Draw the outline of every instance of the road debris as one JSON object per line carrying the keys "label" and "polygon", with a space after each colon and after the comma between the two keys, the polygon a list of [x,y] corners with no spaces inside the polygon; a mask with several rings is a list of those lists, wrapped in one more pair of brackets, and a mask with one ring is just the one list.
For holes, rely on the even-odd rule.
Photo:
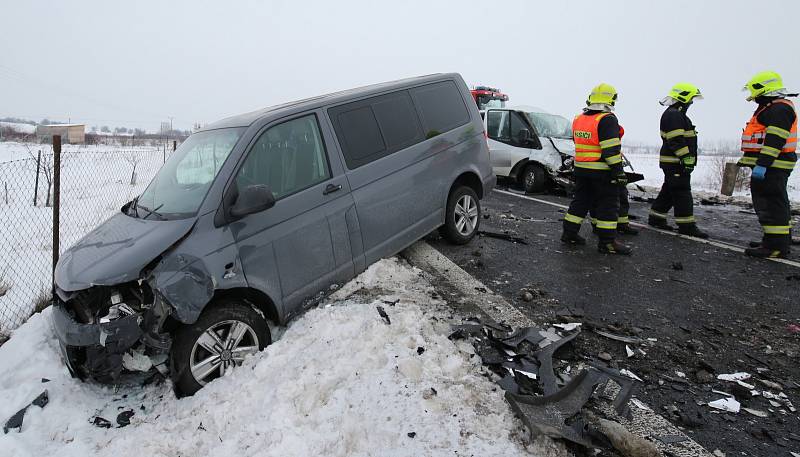
{"label": "road debris", "polygon": [[503,233],[484,231],[478,231],[478,235],[480,236],[498,239],[520,244],[527,245],[527,241],[523,238],[508,234],[509,233]]}
{"label": "road debris", "polygon": [[632,372],[631,371],[626,369],[622,369],[621,371],[620,369],[620,374],[621,374],[637,381],[642,382],[643,382],[643,380]]}
{"label": "road debris", "polygon": [[131,421],[130,420],[135,414],[133,410],[126,410],[119,413],[116,419],[117,424],[119,428],[126,427],[124,426],[130,425]]}
{"label": "road debris", "polygon": [[767,417],[770,415],[766,412],[762,411],[744,407],[741,408],[741,409],[755,416],[763,418]]}
{"label": "road debris", "polygon": [[388,315],[385,311],[383,307],[379,306],[375,306],[379,314],[383,319],[387,325],[391,325],[391,321]]}
{"label": "road debris", "polygon": [[104,418],[100,416],[96,416],[92,419],[91,423],[95,426],[99,428],[111,428],[112,426],[111,422],[107,419]]}
{"label": "road debris", "polygon": [[9,418],[4,425],[3,430],[5,435],[11,430],[16,430],[20,433],[23,423],[24,415],[31,406],[37,406],[42,409],[49,403],[49,399],[47,390],[45,390],[27,405]]}
{"label": "road debris", "polygon": [[594,332],[595,333],[606,338],[607,338],[625,343],[632,344],[640,344],[644,342],[641,338],[625,336],[612,333],[600,330],[595,329]]}
{"label": "road debris", "polygon": [[[500,325],[476,324],[471,322],[453,327],[450,339],[471,338],[476,352],[484,365],[497,376],[496,382],[506,393],[506,398],[532,435],[545,435],[566,440],[592,448],[623,447],[642,438],[616,432],[613,438],[604,434],[601,429],[618,431],[613,422],[590,421],[589,403],[597,402],[610,403],[613,411],[622,417],[629,413],[628,402],[632,396],[633,382],[621,372],[599,365],[581,364],[575,367],[570,363],[554,356],[580,334],[581,323],[555,324],[549,328],[524,327],[516,329]],[[613,396],[601,395],[612,383],[615,387]],[[625,429],[617,423],[619,429]]]}
{"label": "road debris", "polygon": [[741,381],[746,380],[751,378],[751,374],[744,372],[736,372],[738,373],[724,374],[718,374],[717,379],[725,381],[730,381],[732,382],[737,381]]}
{"label": "road debris", "polygon": [[741,406],[739,402],[733,397],[727,397],[722,399],[716,400],[708,403],[708,406],[712,408],[722,410],[727,412],[738,413]]}

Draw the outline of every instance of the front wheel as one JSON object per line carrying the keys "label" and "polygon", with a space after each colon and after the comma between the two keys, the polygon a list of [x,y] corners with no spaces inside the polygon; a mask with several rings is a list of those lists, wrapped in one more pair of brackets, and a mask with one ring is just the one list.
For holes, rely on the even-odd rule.
{"label": "front wheel", "polygon": [[522,177],[522,184],[526,193],[539,193],[545,191],[548,183],[546,173],[544,169],[540,165],[531,163],[527,165]]}
{"label": "front wheel", "polygon": [[176,330],[170,356],[171,362],[171,375],[176,393],[180,396],[193,394],[209,382],[222,376],[234,366],[241,365],[245,357],[257,353],[271,343],[271,337],[268,325],[263,317],[251,307],[239,300],[222,300],[209,305],[194,324],[182,326]]}
{"label": "front wheel", "polygon": [[452,191],[448,199],[445,223],[441,230],[442,235],[449,241],[454,244],[460,245],[468,243],[477,234],[480,223],[481,209],[480,202],[476,193],[473,189],[467,186],[460,186]]}

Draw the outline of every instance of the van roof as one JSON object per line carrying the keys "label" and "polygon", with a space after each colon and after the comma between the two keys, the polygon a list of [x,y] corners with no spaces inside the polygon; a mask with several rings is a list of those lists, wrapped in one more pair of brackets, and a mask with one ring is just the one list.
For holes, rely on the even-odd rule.
{"label": "van roof", "polygon": [[448,79],[461,77],[456,73],[439,73],[408,78],[364,86],[276,105],[258,110],[225,118],[207,125],[203,130],[208,130],[231,127],[244,127],[248,126],[257,120],[267,115],[280,115],[282,111],[300,111],[317,108],[321,106],[337,104],[337,103],[381,93],[393,90]]}

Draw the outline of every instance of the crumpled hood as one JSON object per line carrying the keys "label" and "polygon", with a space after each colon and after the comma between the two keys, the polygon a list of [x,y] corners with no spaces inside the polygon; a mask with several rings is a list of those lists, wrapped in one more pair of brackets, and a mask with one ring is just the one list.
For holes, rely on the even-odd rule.
{"label": "crumpled hood", "polygon": [[575,146],[573,140],[560,138],[550,138],[553,142],[558,150],[563,153],[570,156],[575,157]]}
{"label": "crumpled hood", "polygon": [[144,267],[185,235],[193,226],[195,218],[168,221],[146,220],[130,217],[120,212],[114,215],[85,236],[61,256],[55,269],[55,283],[60,289],[68,292],[85,289],[95,285],[113,285],[138,279],[140,272]]}

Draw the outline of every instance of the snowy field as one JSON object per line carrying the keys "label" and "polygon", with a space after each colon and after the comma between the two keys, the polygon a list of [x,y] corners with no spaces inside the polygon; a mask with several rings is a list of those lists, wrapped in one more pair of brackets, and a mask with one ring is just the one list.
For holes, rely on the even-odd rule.
{"label": "snowy field", "polygon": [[[499,388],[481,374],[482,368],[469,343],[448,340],[449,325],[442,320],[443,303],[430,298],[432,290],[419,271],[395,259],[382,260],[333,295],[329,303],[306,313],[288,327],[279,340],[224,377],[212,382],[191,398],[176,399],[168,383],[143,387],[122,387],[115,389],[72,380],[59,359],[58,348],[49,325],[49,308],[23,325],[0,350],[0,419],[4,420],[47,389],[50,401],[43,409],[33,406],[26,414],[21,431],[0,436],[0,448],[4,457],[57,455],[63,457],[94,455],[119,457],[160,456],[458,456],[567,455],[550,440],[524,445],[522,424],[511,414]],[[126,428],[116,428],[116,418],[123,410],[135,413]],[[110,420],[114,427],[105,430],[91,424],[96,415]],[[383,306],[392,321],[388,326],[377,313],[376,306]]]}
{"label": "snowy field", "polygon": [[[0,286],[6,293],[0,295],[0,335],[7,333],[22,322],[34,308],[35,300],[50,290],[52,255],[52,208],[45,206],[47,187],[45,175],[40,175],[37,207],[33,205],[37,161],[29,159],[28,151],[42,149],[43,163],[52,162],[50,146],[8,142],[0,144],[0,211],[3,215],[3,222],[0,226]],[[140,193],[163,163],[163,152],[155,148],[124,148],[112,146],[81,146],[65,145],[62,155],[60,234],[60,248],[62,252]],[[136,161],[137,180],[131,185],[132,161]]]}
{"label": "snowy field", "polygon": [[[720,170],[724,162],[737,162],[740,155],[730,157],[705,155],[701,154],[698,159],[698,164],[692,175],[692,189],[698,191],[703,191],[718,194],[721,187]],[[659,167],[659,154],[624,153],[626,158],[630,161],[635,171],[644,174],[645,180],[638,184],[645,186],[660,188],[663,182],[663,173]],[[790,199],[796,202],[800,202],[800,170],[795,170],[790,177],[788,190]],[[749,187],[735,192],[735,196],[750,196]]]}

